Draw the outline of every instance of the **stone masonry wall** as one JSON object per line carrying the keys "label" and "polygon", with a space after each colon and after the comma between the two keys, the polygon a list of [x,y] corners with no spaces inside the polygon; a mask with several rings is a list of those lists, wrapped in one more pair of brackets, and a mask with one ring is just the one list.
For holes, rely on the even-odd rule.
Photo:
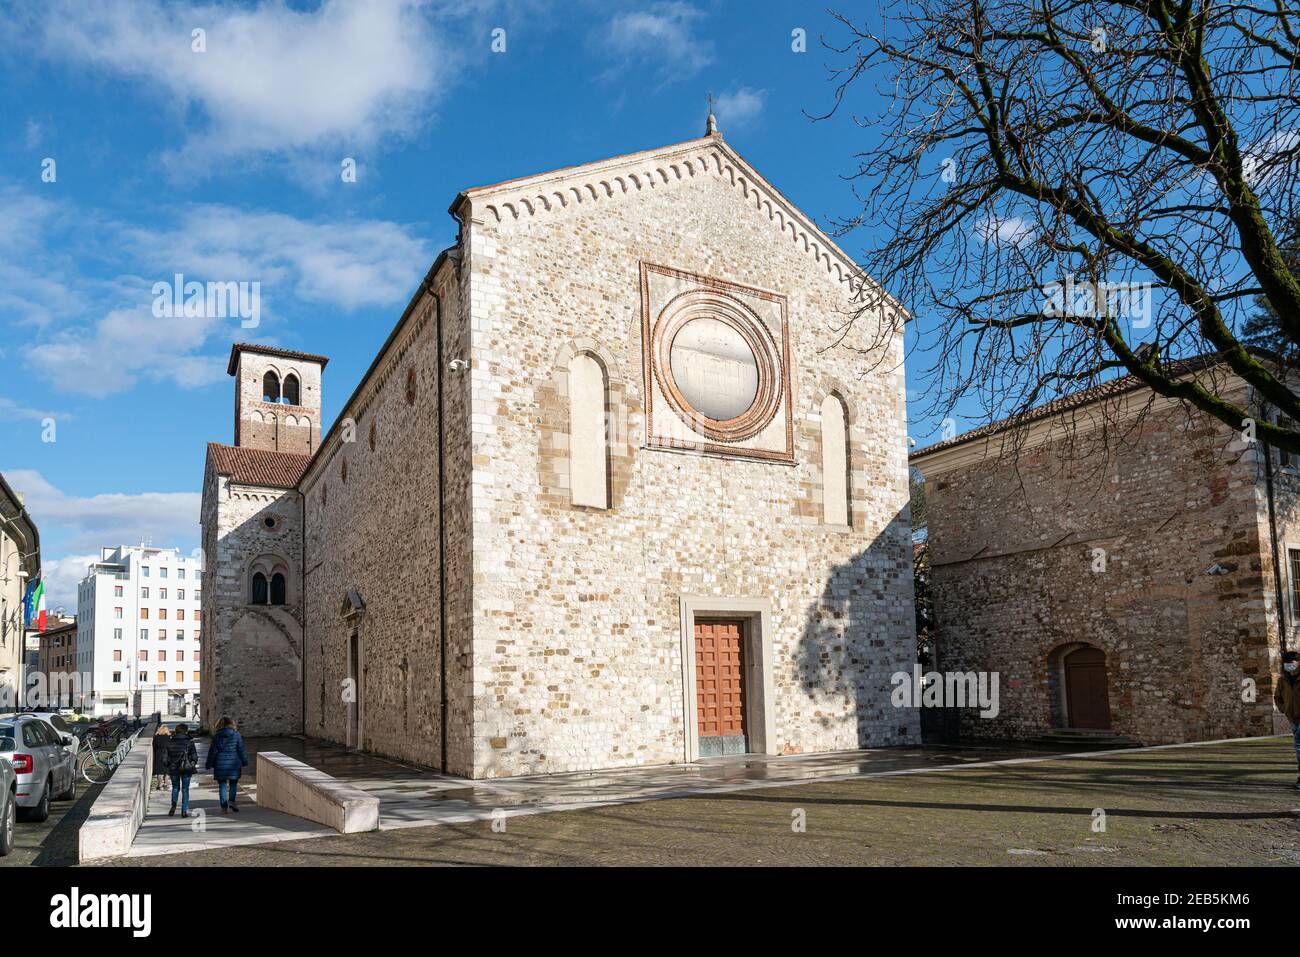
{"label": "stone masonry wall", "polygon": [[[1265,462],[1262,443],[1253,449],[1257,479],[1256,483],[1258,526],[1262,560],[1262,612],[1254,612],[1252,617],[1266,622],[1270,655],[1270,681],[1259,681],[1258,694],[1263,700],[1271,700],[1272,683],[1280,674],[1281,630],[1285,635],[1285,645],[1290,650],[1300,649],[1300,602],[1296,596],[1296,582],[1290,571],[1287,554],[1289,549],[1300,549],[1300,457],[1292,457],[1291,463],[1281,460],[1276,450],[1272,451],[1273,469],[1274,516],[1277,544],[1277,559],[1275,563],[1271,542],[1266,482],[1264,475]],[[1289,732],[1290,726],[1283,716],[1275,714],[1275,730]],[[1279,570],[1282,599],[1282,616],[1278,615]]]}
{"label": "stone masonry wall", "polygon": [[[237,445],[301,454],[313,453],[321,437],[321,369],[319,363],[246,351],[240,353],[237,369],[236,401]],[[263,378],[267,371],[274,371],[282,383],[292,373],[300,380],[299,405],[263,402]]]}
{"label": "stone masonry wall", "polygon": [[[1253,455],[1226,426],[1176,407],[1158,406],[1127,431],[1101,432],[1008,453],[968,467],[926,475],[938,666],[941,671],[999,671],[1000,715],[981,720],[971,708],[961,713],[961,731],[965,738],[1023,738],[1035,736],[1060,723],[1060,681],[1048,658],[1064,644],[1083,641],[1106,654],[1112,729],[1149,745],[1266,733],[1272,724],[1267,696],[1269,660]],[[1254,679],[1264,691],[1255,702],[1242,701],[1242,679]],[[1094,570],[1097,548],[1104,551],[1104,570]]]}
{"label": "stone masonry wall", "polygon": [[[683,594],[771,599],[774,631],[775,750],[789,754],[917,741],[916,715],[889,705],[890,675],[911,665],[914,652],[902,355],[896,341],[887,355],[861,356],[851,348],[871,341],[870,316],[836,349],[833,327],[842,323],[849,289],[773,206],[780,199],[743,181],[724,155],[707,161],[618,179],[627,188],[577,181],[560,184],[569,202],[537,200],[489,209],[477,200],[468,209],[473,375],[473,774],[488,776],[669,763],[684,760],[684,721],[694,721],[694,703],[684,701],[679,602]],[[642,448],[644,397],[638,269],[642,260],[788,296],[793,375],[795,465]],[[574,508],[567,503],[564,356],[577,350],[597,352],[609,371],[615,428],[611,444],[611,509]],[[840,387],[851,412],[852,532],[821,527],[818,412],[827,388]]]}
{"label": "stone masonry wall", "polygon": [[[352,627],[340,614],[347,591],[356,590],[366,607],[356,626],[364,660],[359,690],[364,718],[361,746],[371,751],[434,767],[441,764],[438,533],[437,397],[438,392],[435,297],[426,294],[356,400],[340,414],[354,423],[351,442],[339,431],[302,480],[307,528],[307,678],[306,734],[346,744],[348,711],[343,692]],[[466,698],[453,695],[450,727],[457,732],[449,742],[449,769],[462,773],[468,770],[465,744],[469,719]],[[453,339],[461,323],[454,269],[443,269],[435,287],[441,295],[444,325]],[[448,449],[467,448],[465,415],[450,414]],[[448,456],[449,485],[468,473],[468,453]],[[448,542],[448,568],[465,567],[467,559],[456,560],[454,552],[468,553],[466,540]],[[453,681],[460,666],[453,652],[447,664]],[[448,380],[448,389],[464,388],[464,374]]]}
{"label": "stone masonry wall", "polygon": [[[201,654],[203,718],[209,728],[224,714],[235,719],[243,733],[253,735],[300,733],[302,729],[302,529],[300,500],[296,491],[239,485],[215,474],[210,464],[205,473],[202,513],[204,551]],[[286,576],[286,605],[280,606],[250,604],[251,567],[258,561],[284,569]]]}

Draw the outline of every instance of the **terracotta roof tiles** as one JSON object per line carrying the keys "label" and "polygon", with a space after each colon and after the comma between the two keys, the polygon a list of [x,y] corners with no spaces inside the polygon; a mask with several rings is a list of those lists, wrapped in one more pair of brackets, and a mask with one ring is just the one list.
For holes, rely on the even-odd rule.
{"label": "terracotta roof tiles", "polygon": [[216,472],[227,476],[237,483],[288,489],[296,486],[311,459],[311,455],[225,445],[218,443],[208,443],[208,456]]}

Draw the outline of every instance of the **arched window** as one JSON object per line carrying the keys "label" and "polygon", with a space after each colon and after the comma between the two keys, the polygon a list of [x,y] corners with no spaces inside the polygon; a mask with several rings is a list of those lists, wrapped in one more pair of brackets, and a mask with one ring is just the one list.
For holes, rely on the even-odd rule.
{"label": "arched window", "polygon": [[286,600],[285,576],[278,572],[272,575],[270,585],[270,599],[269,604],[274,605],[284,605]]}
{"label": "arched window", "polygon": [[285,376],[283,387],[283,400],[286,404],[295,405],[300,405],[300,390],[299,381],[296,375],[291,373]]}
{"label": "arched window", "polygon": [[608,441],[606,425],[606,380],[604,367],[593,355],[583,353],[573,357],[569,366],[569,478],[572,504],[600,508],[608,508]]}
{"label": "arched window", "polygon": [[251,604],[266,604],[268,599],[268,585],[266,577],[260,570],[253,575],[251,585]]}
{"label": "arched window", "polygon": [[278,375],[273,371],[267,371],[263,378],[263,401],[276,403],[280,402],[281,394],[280,381]]}
{"label": "arched window", "polygon": [[850,524],[849,505],[849,463],[847,433],[847,411],[841,399],[833,393],[826,396],[821,405],[821,432],[823,487],[823,521],[825,525],[846,526]]}

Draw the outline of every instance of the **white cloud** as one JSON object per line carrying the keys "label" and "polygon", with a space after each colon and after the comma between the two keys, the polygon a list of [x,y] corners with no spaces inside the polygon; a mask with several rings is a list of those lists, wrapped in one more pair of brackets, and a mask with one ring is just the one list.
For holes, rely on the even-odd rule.
{"label": "white cloud", "polygon": [[41,420],[48,418],[58,420],[66,420],[71,417],[68,413],[37,409],[25,406],[5,397],[0,397],[0,421]]}
{"label": "white cloud", "polygon": [[306,221],[284,214],[241,210],[227,206],[204,205],[186,211],[175,228],[161,231],[131,227],[123,232],[128,249],[143,267],[157,270],[159,280],[169,280],[176,271],[201,280],[261,282],[264,295],[278,293],[308,302],[335,304],[347,309],[395,303],[410,295],[420,274],[434,259],[430,245],[405,226],[387,221]]}
{"label": "white cloud", "polygon": [[746,87],[742,87],[734,91],[724,93],[717,99],[715,113],[721,130],[725,133],[727,129],[744,127],[760,116],[764,107],[766,94],[766,90],[756,90]]}
{"label": "white cloud", "polygon": [[67,555],[57,558],[50,558],[42,555],[42,577],[45,583],[47,611],[52,613],[59,608],[63,608],[67,614],[75,614],[77,609],[77,593],[78,585],[86,575],[88,565],[99,559],[99,552],[83,554]]}
{"label": "white cloud", "polygon": [[[78,327],[35,345],[26,355],[54,385],[63,391],[101,398],[133,387],[142,377],[155,382],[167,382],[183,388],[199,387],[221,380],[224,370],[220,357],[203,355],[199,352],[218,331],[228,330],[227,343],[238,329],[237,320],[208,318],[157,318],[152,313],[149,300],[140,305],[114,309],[87,329]],[[141,288],[142,299],[148,291]]]}
{"label": "white cloud", "polygon": [[[435,255],[432,246],[409,226],[382,220],[305,220],[284,214],[204,204],[163,212],[156,228],[124,223],[85,208],[75,218],[54,202],[0,189],[0,312],[45,330],[21,355],[62,391],[101,397],[127,390],[143,379],[193,389],[219,380],[224,373],[224,350],[232,340],[254,334],[236,318],[158,318],[152,312],[154,282],[171,282],[178,272],[188,281],[259,283],[260,338],[286,320],[298,304],[324,305],[344,310],[402,305]],[[107,259],[122,272],[108,279],[80,275],[77,264]],[[19,242],[5,227],[10,213],[33,224],[25,242]]]}
{"label": "white cloud", "polygon": [[1012,216],[1000,219],[985,218],[975,224],[977,233],[985,243],[1020,247],[1035,239],[1036,228],[1022,216]]}
{"label": "white cloud", "polygon": [[[276,0],[262,0],[254,5],[224,6],[155,0],[66,0],[44,4],[38,27],[46,54],[142,82],[170,100],[179,119],[196,104],[209,122],[186,143],[184,160],[197,161],[249,153],[283,153],[330,144],[368,145],[387,135],[410,136],[426,121],[430,107],[457,76],[457,58],[449,44],[432,29],[427,0],[326,0],[312,10],[298,10]],[[192,30],[205,30],[206,53],[192,50]]]}
{"label": "white cloud", "polygon": [[133,494],[114,493],[89,496],[68,495],[45,479],[38,470],[14,469],[4,471],[5,479],[15,491],[25,495],[25,507],[47,540],[56,529],[64,550],[81,554],[106,546],[137,543],[146,538],[158,546],[197,540],[201,495],[196,492],[148,492]]}
{"label": "white cloud", "polygon": [[685,79],[695,75],[715,59],[713,42],[694,35],[693,28],[704,14],[682,1],[654,4],[647,9],[619,14],[611,22],[604,38],[608,49],[629,62],[658,63],[658,75],[664,80]]}

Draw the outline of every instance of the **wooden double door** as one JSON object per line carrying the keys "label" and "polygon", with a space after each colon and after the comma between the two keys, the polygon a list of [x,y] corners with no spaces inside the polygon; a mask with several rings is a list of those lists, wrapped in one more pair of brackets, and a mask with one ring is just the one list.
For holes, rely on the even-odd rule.
{"label": "wooden double door", "polygon": [[699,620],[694,626],[697,719],[700,757],[747,753],[748,749],[746,718],[747,698],[745,684],[745,622],[737,620]]}
{"label": "wooden double door", "polygon": [[1111,723],[1108,694],[1108,685],[1105,654],[1099,649],[1091,647],[1082,647],[1067,654],[1064,660],[1065,683],[1068,709],[1068,722],[1070,727],[1084,729],[1110,729]]}

